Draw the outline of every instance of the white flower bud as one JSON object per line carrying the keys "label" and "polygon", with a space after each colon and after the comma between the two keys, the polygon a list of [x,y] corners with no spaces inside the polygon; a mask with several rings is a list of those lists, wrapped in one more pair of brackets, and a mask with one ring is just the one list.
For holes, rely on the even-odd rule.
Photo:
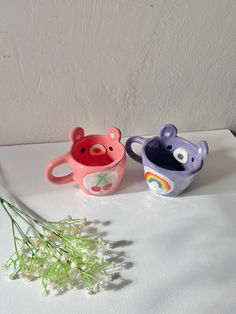
{"label": "white flower bud", "polygon": [[1,266],[1,270],[6,271],[8,271],[8,266],[6,264]]}
{"label": "white flower bud", "polygon": [[75,268],[76,270],[78,266],[76,262],[74,260],[71,264],[71,269],[75,270]]}
{"label": "white flower bud", "polygon": [[42,268],[43,271],[47,271],[48,269],[48,265],[46,264],[44,264]]}
{"label": "white flower bud", "polygon": [[104,257],[101,257],[98,261],[99,264],[103,264],[105,260]]}
{"label": "white flower bud", "polygon": [[68,262],[67,261],[67,255],[63,254],[60,259],[62,263]]}
{"label": "white flower bud", "polygon": [[69,214],[66,218],[66,221],[69,222],[73,219]]}
{"label": "white flower bud", "polygon": [[98,281],[98,284],[97,282],[93,288],[94,293],[96,293],[100,291],[100,284]]}
{"label": "white flower bud", "polygon": [[29,247],[27,243],[24,243],[23,248],[25,250],[27,250]]}
{"label": "white flower bud", "polygon": [[102,289],[105,285],[105,282],[104,281],[100,281],[100,286]]}
{"label": "white flower bud", "polygon": [[86,225],[87,223],[87,218],[85,217],[84,216],[81,220],[82,225]]}
{"label": "white flower bud", "polygon": [[46,241],[51,240],[54,234],[50,231],[49,230],[45,230],[44,235],[44,237]]}
{"label": "white flower bud", "polygon": [[39,258],[44,258],[45,256],[45,252],[41,251],[39,251],[37,255],[38,255]]}
{"label": "white flower bud", "polygon": [[13,274],[11,274],[7,277],[11,280],[13,280],[17,277]]}
{"label": "white flower bud", "polygon": [[64,235],[70,235],[70,228],[68,227],[64,229]]}
{"label": "white flower bud", "polygon": [[82,255],[82,260],[83,262],[87,262],[89,260],[88,256],[84,255],[83,257]]}

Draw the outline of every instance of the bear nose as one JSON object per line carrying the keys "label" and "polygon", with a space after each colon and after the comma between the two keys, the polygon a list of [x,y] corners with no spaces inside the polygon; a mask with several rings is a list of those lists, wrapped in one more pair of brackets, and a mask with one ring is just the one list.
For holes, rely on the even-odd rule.
{"label": "bear nose", "polygon": [[94,150],[94,153],[100,153],[101,152],[100,148],[94,148],[93,152]]}
{"label": "bear nose", "polygon": [[96,144],[92,145],[89,149],[90,156],[91,155],[101,155],[106,153],[106,148],[101,144]]}

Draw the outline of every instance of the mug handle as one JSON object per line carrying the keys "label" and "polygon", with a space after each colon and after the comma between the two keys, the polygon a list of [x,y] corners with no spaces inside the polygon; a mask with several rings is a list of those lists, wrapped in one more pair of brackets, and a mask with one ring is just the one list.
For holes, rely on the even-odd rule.
{"label": "mug handle", "polygon": [[134,137],[130,137],[127,141],[125,147],[126,145],[126,150],[129,156],[136,161],[140,163],[142,163],[142,157],[134,152],[131,147],[132,143],[137,143],[143,145],[145,140],[146,140],[145,138],[138,136],[132,136]]}
{"label": "mug handle", "polygon": [[53,173],[52,173],[54,169],[55,168],[60,165],[66,163],[68,163],[68,155],[66,154],[67,155],[60,156],[51,161],[46,167],[45,170],[45,175],[47,179],[51,182],[55,184],[63,184],[68,183],[74,181],[73,178],[73,173],[68,174],[64,176],[58,177],[53,175]]}

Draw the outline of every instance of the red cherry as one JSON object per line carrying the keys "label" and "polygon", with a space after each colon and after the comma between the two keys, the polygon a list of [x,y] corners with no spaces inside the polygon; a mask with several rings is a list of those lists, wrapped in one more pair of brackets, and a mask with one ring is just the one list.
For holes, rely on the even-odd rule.
{"label": "red cherry", "polygon": [[108,183],[110,184],[105,184],[107,185],[103,186],[103,190],[110,190],[112,186],[112,183]]}
{"label": "red cherry", "polygon": [[101,187],[95,186],[94,186],[90,189],[95,192],[99,192],[101,189]]}

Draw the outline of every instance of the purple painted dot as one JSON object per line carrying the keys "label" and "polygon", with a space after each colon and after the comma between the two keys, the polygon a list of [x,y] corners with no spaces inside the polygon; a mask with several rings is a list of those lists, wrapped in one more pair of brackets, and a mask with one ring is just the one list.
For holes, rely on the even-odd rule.
{"label": "purple painted dot", "polygon": [[181,161],[183,159],[183,155],[179,153],[177,156]]}

